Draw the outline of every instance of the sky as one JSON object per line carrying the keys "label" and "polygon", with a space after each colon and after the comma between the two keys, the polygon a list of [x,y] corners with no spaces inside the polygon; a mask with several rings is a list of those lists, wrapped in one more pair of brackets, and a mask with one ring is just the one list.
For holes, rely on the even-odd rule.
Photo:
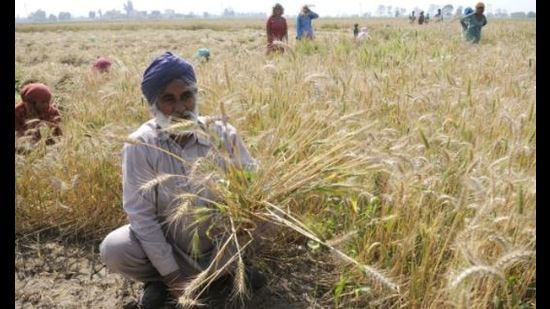
{"label": "sky", "polygon": [[[134,9],[144,11],[173,9],[178,13],[187,13],[192,12],[199,15],[206,11],[212,14],[221,14],[225,8],[231,8],[237,12],[263,12],[267,14],[271,12],[271,7],[278,1],[285,7],[285,15],[296,15],[300,8],[304,4],[312,5],[312,10],[321,16],[337,16],[353,14],[362,14],[368,11],[375,13],[379,4],[396,6],[406,8],[408,12],[416,7],[427,10],[432,3],[439,5],[451,4],[455,7],[460,6],[474,6],[477,1],[449,0],[380,0],[368,1],[348,0],[276,0],[272,1],[262,0],[186,0],[133,0]],[[115,9],[124,12],[124,4],[127,0],[27,0],[15,0],[15,16],[26,17],[31,13],[39,9],[45,10],[47,15],[52,14],[58,15],[60,11],[68,11],[74,16],[88,16],[88,11],[96,11],[100,9],[104,12],[108,10]],[[536,11],[536,0],[494,0],[485,2],[487,13],[498,8],[505,9],[510,13],[517,11]]]}

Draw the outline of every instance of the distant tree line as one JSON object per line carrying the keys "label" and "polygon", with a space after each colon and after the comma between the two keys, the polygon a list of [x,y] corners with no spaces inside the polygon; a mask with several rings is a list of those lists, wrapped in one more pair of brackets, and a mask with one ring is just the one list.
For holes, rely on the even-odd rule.
{"label": "distant tree line", "polygon": [[[123,6],[124,12],[113,9],[102,12],[102,10],[92,11],[88,13],[87,19],[91,20],[118,19],[167,19],[202,18],[213,18],[217,17],[232,18],[266,18],[266,13],[242,13],[236,12],[231,8],[224,8],[222,15],[215,15],[205,12],[199,15],[192,12],[185,14],[177,13],[173,10],[169,9],[163,11],[153,10],[151,12],[136,10],[131,0],[128,0]],[[461,16],[463,11],[463,7],[459,6],[455,9],[452,4],[447,4],[442,6],[434,4],[430,4],[427,10],[421,9],[416,6],[414,10],[417,15],[420,11],[424,11],[428,14],[434,16],[440,8],[444,17],[453,17]],[[44,10],[40,9],[28,15],[26,20],[34,22],[48,22],[67,21],[73,18],[69,12],[59,12],[58,16],[51,14],[48,17]],[[497,8],[493,11],[489,6],[486,14],[488,17],[511,18],[536,18],[536,13],[532,11],[528,12],[513,12],[508,14],[507,10]],[[376,11],[376,16],[381,17],[393,17],[398,18],[409,14],[405,8],[389,5],[379,5]],[[372,17],[371,12],[362,13],[362,17]],[[349,17],[359,17],[356,14]],[[86,19],[86,17],[80,17],[77,19]]]}
{"label": "distant tree line", "polygon": [[[204,11],[202,14],[196,14],[192,12],[186,13],[177,13],[171,9],[167,9],[162,12],[159,10],[153,10],[149,12],[135,9],[132,1],[129,0],[123,4],[123,11],[114,9],[105,11],[100,10],[94,11],[89,11],[87,17],[78,17],[78,19],[100,20],[131,19],[169,19],[202,18],[214,18],[218,17],[231,18],[266,18],[266,14],[262,12],[252,13],[242,13],[236,12],[231,8],[225,8],[221,15],[214,15]],[[38,10],[29,14],[27,18],[23,19],[33,22],[53,22],[70,20],[73,18],[69,12],[60,12],[57,16],[52,14],[48,16],[44,10],[38,8]]]}

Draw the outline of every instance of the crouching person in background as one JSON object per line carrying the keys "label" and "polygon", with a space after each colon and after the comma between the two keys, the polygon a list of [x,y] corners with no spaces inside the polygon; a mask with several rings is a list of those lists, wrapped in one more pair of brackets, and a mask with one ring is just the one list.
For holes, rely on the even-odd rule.
{"label": "crouching person in background", "polygon": [[52,95],[49,89],[45,84],[33,82],[25,85],[21,91],[21,99],[23,100],[15,105],[15,132],[16,138],[28,137],[32,143],[38,142],[42,137],[40,129],[43,126],[50,128],[51,136],[46,137],[46,144],[50,145],[55,143],[54,136],[58,136],[62,135],[62,131],[59,125],[61,120],[59,110],[52,104]]}

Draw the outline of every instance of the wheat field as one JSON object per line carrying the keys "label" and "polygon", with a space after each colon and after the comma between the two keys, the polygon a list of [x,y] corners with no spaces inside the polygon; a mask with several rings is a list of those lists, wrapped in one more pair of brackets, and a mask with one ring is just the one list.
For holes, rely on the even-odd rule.
{"label": "wheat field", "polygon": [[[306,247],[320,259],[333,259],[337,272],[318,277],[330,281],[331,290],[317,297],[317,306],[339,308],[536,308],[536,38],[535,21],[489,20],[478,46],[463,42],[457,19],[420,26],[396,19],[342,20],[314,20],[317,38],[311,42],[296,42],[293,21],[289,19],[289,41],[284,55],[265,56],[265,20],[143,22],[139,23],[74,23],[47,25],[17,25],[15,29],[15,99],[19,101],[18,86],[26,80],[39,80],[49,85],[62,114],[63,137],[53,147],[40,144],[29,155],[16,154],[16,238],[46,230],[64,239],[97,241],[127,221],[122,209],[121,152],[124,138],[151,116],[139,89],[143,71],[154,57],[168,50],[194,61],[199,87],[199,113],[220,116],[220,103],[261,167],[249,182],[234,180],[225,194],[227,206],[267,213],[282,209],[307,241]],[[113,59],[112,73],[96,75],[89,68],[98,55]],[[369,27],[371,39],[358,45],[352,41],[352,24]],[[193,56],[199,47],[208,47],[212,55],[210,62],[201,62]],[[282,236],[271,248],[279,254],[286,238]]]}

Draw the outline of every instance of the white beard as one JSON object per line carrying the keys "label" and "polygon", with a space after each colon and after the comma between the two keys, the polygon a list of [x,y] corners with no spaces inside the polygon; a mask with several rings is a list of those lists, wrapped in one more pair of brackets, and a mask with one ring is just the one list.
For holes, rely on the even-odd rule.
{"label": "white beard", "polygon": [[172,136],[187,136],[194,133],[199,128],[198,124],[199,124],[197,115],[194,112],[188,111],[178,117],[174,116],[168,116],[163,113],[154,105],[151,108],[155,120],[157,124],[161,130],[169,132]]}
{"label": "white beard", "polygon": [[158,111],[154,111],[154,115],[156,122],[160,127],[162,129],[166,129],[170,127],[172,120],[172,118],[173,117],[164,115],[163,113],[157,110]]}

